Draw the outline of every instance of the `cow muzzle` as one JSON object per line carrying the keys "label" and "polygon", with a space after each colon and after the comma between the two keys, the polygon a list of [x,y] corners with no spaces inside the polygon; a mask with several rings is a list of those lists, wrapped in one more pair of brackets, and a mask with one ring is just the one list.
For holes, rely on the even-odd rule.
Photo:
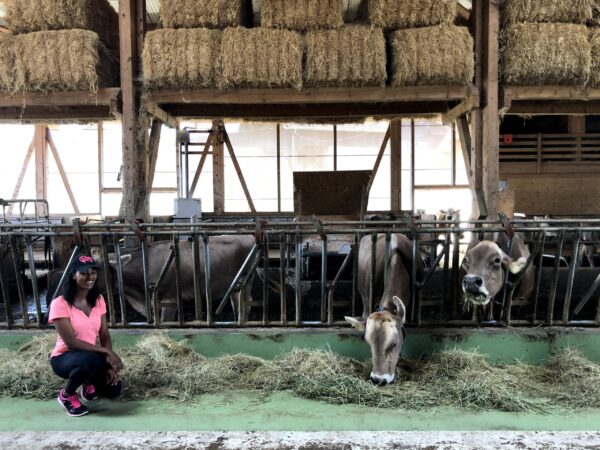
{"label": "cow muzzle", "polygon": [[388,384],[390,384],[394,381],[395,375],[385,374],[378,374],[371,372],[370,376],[370,380],[374,385],[379,386],[384,386]]}
{"label": "cow muzzle", "polygon": [[478,275],[468,274],[464,276],[462,283],[462,288],[465,295],[465,301],[477,305],[486,305],[490,300],[489,292],[487,290],[483,278]]}

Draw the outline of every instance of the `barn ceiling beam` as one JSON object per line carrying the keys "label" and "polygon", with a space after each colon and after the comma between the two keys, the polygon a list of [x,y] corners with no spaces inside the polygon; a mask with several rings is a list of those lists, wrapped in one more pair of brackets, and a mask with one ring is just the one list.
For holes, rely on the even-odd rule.
{"label": "barn ceiling beam", "polygon": [[143,107],[146,112],[151,116],[159,120],[163,123],[171,128],[178,129],[179,125],[179,120],[175,117],[171,115],[155,103],[151,102],[144,102]]}
{"label": "barn ceiling beam", "polygon": [[480,107],[480,100],[478,94],[474,94],[463,100],[457,105],[450,109],[447,113],[442,115],[442,120],[445,125],[450,125],[460,117],[464,116],[470,112],[474,109]]}
{"label": "barn ceiling beam", "polygon": [[540,115],[600,115],[600,102],[585,100],[563,100],[559,101],[549,100],[520,100],[518,101],[513,101],[509,110],[503,110],[504,114],[509,115],[525,115],[529,116]]}

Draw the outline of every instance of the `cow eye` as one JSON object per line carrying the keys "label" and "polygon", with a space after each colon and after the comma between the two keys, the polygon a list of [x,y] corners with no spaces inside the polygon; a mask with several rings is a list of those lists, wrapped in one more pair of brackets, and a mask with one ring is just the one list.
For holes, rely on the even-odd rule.
{"label": "cow eye", "polygon": [[395,343],[393,343],[389,345],[386,349],[386,353],[389,353],[393,351],[397,344]]}
{"label": "cow eye", "polygon": [[499,265],[501,263],[501,259],[498,257],[497,257],[493,260],[492,265]]}

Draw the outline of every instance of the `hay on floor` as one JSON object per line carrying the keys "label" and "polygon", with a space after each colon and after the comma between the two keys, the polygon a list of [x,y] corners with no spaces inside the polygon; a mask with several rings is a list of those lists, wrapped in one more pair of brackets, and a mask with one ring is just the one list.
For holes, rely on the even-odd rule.
{"label": "hay on floor", "polygon": [[95,91],[101,87],[118,86],[119,65],[118,61],[100,42],[96,33],[84,30],[63,30],[38,32],[19,35],[15,36],[16,70],[16,79],[15,90],[20,91],[44,92],[63,91]]}
{"label": "hay on floor", "polygon": [[583,24],[588,20],[592,18],[592,4],[596,0],[507,0],[502,10],[503,21],[508,24],[527,22],[528,23],[574,23]]}
{"label": "hay on floor", "polygon": [[342,0],[261,0],[261,26],[269,28],[276,28],[302,31],[318,29],[325,29],[341,27],[343,25]]}
{"label": "hay on floor", "polygon": [[119,27],[117,13],[110,5],[107,0],[6,0],[6,21],[9,29],[16,33],[27,33],[39,31],[75,29],[82,29],[94,31],[99,35],[102,42],[109,48],[118,49],[119,45],[118,31]]}
{"label": "hay on floor", "polygon": [[161,0],[160,5],[160,16],[162,23],[165,28],[221,28],[244,25],[250,17],[251,11],[251,5],[250,0]]}
{"label": "hay on floor", "polygon": [[516,24],[505,29],[505,44],[503,54],[503,79],[506,84],[515,85],[549,85],[553,84],[572,85],[585,85],[590,77],[591,63],[591,46],[588,40],[588,31],[584,25],[566,24],[547,24]]}
{"label": "hay on floor", "polygon": [[219,57],[221,38],[221,30],[200,29],[167,29],[157,30],[147,33],[144,44],[143,59],[143,65],[144,81],[147,87],[153,89],[215,87],[219,68]]}
{"label": "hay on floor", "polygon": [[0,33],[0,92],[12,92],[14,89],[14,71],[15,65],[14,42],[13,36]]}
{"label": "hay on floor", "polygon": [[221,76],[218,82],[219,88],[244,87],[252,88],[289,87],[301,89],[302,85],[302,72],[303,40],[300,34],[292,31],[259,28],[249,29],[238,27],[224,30],[221,45]]}
{"label": "hay on floor", "polygon": [[308,32],[305,37],[306,45],[306,63],[304,69],[304,86],[324,86],[341,87],[364,86],[384,86],[387,78],[386,67],[386,53],[385,40],[382,29],[359,26],[348,26],[336,30],[314,31]]}
{"label": "hay on floor", "polygon": [[403,86],[431,85],[465,85],[472,82],[474,75],[474,56],[473,39],[467,28],[450,25],[401,30],[392,33],[391,38],[392,59],[391,64],[391,85],[396,87]]}
{"label": "hay on floor", "polygon": [[368,19],[370,24],[387,29],[398,29],[424,27],[438,25],[451,25],[454,21],[457,10],[457,4],[456,0],[368,0]]}

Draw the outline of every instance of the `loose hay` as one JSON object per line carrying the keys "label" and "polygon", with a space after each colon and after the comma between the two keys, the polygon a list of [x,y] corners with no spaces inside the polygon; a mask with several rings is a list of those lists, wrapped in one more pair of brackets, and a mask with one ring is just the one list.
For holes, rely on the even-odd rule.
{"label": "loose hay", "polygon": [[219,71],[219,58],[221,39],[221,30],[198,29],[166,29],[158,30],[147,33],[144,44],[143,59],[144,82],[149,89],[171,88],[196,88],[215,87],[217,75]]}
{"label": "loose hay", "polygon": [[14,71],[15,67],[14,38],[12,36],[8,36],[0,33],[0,92],[10,92],[14,91],[15,77]]}
{"label": "loose hay", "polygon": [[437,25],[451,25],[454,21],[457,9],[457,4],[456,0],[369,0],[368,5],[368,15],[369,23],[375,26],[387,29],[401,29],[408,28],[425,27]]}
{"label": "loose hay", "polygon": [[[185,341],[176,341],[158,333],[144,337],[134,346],[118,351],[124,362],[125,399],[166,398],[180,401],[192,400],[205,393],[230,392],[234,390],[252,390],[266,394],[276,390],[290,390],[302,397],[337,404],[356,404],[368,406],[414,410],[444,406],[460,408],[545,413],[600,406],[600,365],[591,362],[572,349],[561,350],[542,366],[519,364],[507,366],[490,365],[481,354],[454,349],[437,353],[427,360],[417,364],[410,373],[397,369],[398,382],[386,387],[376,387],[367,381],[370,365],[323,350],[313,351],[296,349],[271,361],[246,355],[231,355],[214,358],[205,358],[193,351]],[[56,338],[53,333],[41,338],[36,338],[18,351],[0,350],[0,392],[3,396],[52,399],[65,382],[52,373],[48,359]]]}
{"label": "loose hay", "polygon": [[222,71],[218,84],[220,88],[243,87],[253,88],[290,87],[301,89],[302,85],[302,69],[303,41],[301,35],[295,32],[285,30],[253,29],[237,28],[224,29],[221,44],[221,63]]}
{"label": "loose hay", "polygon": [[160,18],[165,28],[195,28],[199,27],[210,28],[221,28],[244,25],[249,16],[248,12],[252,9],[247,0],[161,0],[160,7]]}
{"label": "loose hay", "polygon": [[504,22],[509,24],[522,22],[533,23],[576,23],[583,24],[588,20],[592,18],[592,4],[594,0],[507,0],[504,5],[502,13]]}
{"label": "loose hay", "polygon": [[96,33],[83,30],[64,30],[62,31],[48,31],[17,35],[15,39],[16,67],[16,77],[15,90],[20,91],[49,92],[54,91],[95,91],[100,87],[118,86],[119,62],[100,42]]}
{"label": "loose hay", "polygon": [[506,84],[515,85],[545,85],[552,84],[575,85],[584,85],[590,77],[591,65],[591,46],[588,40],[588,32],[586,27],[582,25],[566,24],[517,24],[505,29],[505,45],[503,53],[503,76]]}
{"label": "loose hay", "polygon": [[101,40],[107,47],[116,49],[119,45],[118,30],[118,16],[116,12],[110,5],[107,0],[6,0],[6,21],[9,29],[16,33],[27,33],[39,31],[75,29],[82,29],[94,31],[99,34]]}
{"label": "loose hay", "polygon": [[472,82],[474,75],[474,63],[473,40],[467,28],[450,25],[402,30],[392,33],[391,37],[392,59],[391,70],[392,86],[441,85],[465,85]]}
{"label": "loose hay", "polygon": [[364,86],[384,86],[387,78],[386,67],[386,54],[385,39],[381,29],[358,26],[348,26],[337,30],[317,31],[308,32],[305,37],[306,45],[306,62],[304,70],[304,86],[329,86],[333,87]]}
{"label": "loose hay", "polygon": [[268,28],[277,28],[301,31],[329,28],[334,28],[341,27],[343,23],[342,0],[262,0],[261,9],[261,26]]}

